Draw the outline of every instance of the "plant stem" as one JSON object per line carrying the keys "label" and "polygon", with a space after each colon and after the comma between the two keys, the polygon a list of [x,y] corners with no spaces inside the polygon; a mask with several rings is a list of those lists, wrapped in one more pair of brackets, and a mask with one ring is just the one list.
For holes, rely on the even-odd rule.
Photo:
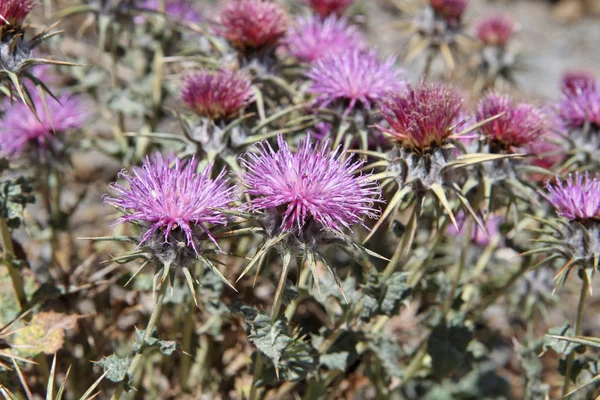
{"label": "plant stem", "polygon": [[[189,305],[189,308],[185,314],[182,339],[182,349],[184,353],[190,354],[191,350],[191,341],[194,328],[194,312],[193,305]],[[180,384],[183,391],[187,391],[192,357],[183,353],[181,360],[180,371]]]}
{"label": "plant stem", "polygon": [[[297,309],[299,304],[305,298],[299,293],[298,297],[291,301],[289,305],[286,307],[285,314],[287,320],[291,321]],[[298,285],[298,290],[303,289],[307,286],[309,275],[310,277],[310,268],[304,267],[300,274]]]}
{"label": "plant stem", "polygon": [[24,289],[24,285],[19,270],[15,268],[12,262],[14,255],[14,249],[10,232],[6,218],[0,218],[0,233],[4,254],[4,262],[8,269],[12,282],[14,292],[16,296],[20,311],[24,311],[27,301]]}
{"label": "plant stem", "polygon": [[472,218],[469,218],[465,232],[463,234],[463,240],[460,259],[456,275],[452,284],[450,292],[443,309],[443,315],[446,316],[452,307],[452,306],[456,292],[464,271],[469,246],[471,239],[471,235],[473,224]]}
{"label": "plant stem", "polygon": [[423,360],[427,354],[427,341],[424,341],[420,346],[417,352],[406,369],[405,373],[399,386],[400,387],[405,386],[403,385],[415,376],[421,366]]}
{"label": "plant stem", "polygon": [[[273,323],[277,318],[281,308],[283,296],[283,292],[289,271],[289,267],[291,259],[291,253],[286,253],[283,257],[283,267],[275,296],[275,301],[272,308],[270,317]],[[261,354],[257,350],[256,363],[254,369],[252,384],[249,400],[255,400],[261,397],[262,388],[257,388],[257,382],[261,375],[264,365]]]}
{"label": "plant stem", "polygon": [[[581,326],[583,315],[583,311],[587,295],[589,288],[589,283],[587,278],[583,276],[581,290],[577,312],[574,330],[574,336],[579,336],[581,333]],[[564,399],[569,392],[570,381],[570,377],[573,366],[575,359],[575,351],[571,351],[568,356],[567,359],[566,371],[565,376],[562,393],[562,396]]]}
{"label": "plant stem", "polygon": [[[139,351],[134,357],[127,371],[128,376],[132,377],[143,357],[144,344],[150,339],[160,317],[164,301],[166,295],[167,283],[163,282],[160,286],[159,293],[155,301],[154,308],[141,340],[142,344]],[[124,391],[124,383],[121,383],[116,389],[111,399],[116,400],[120,399]]]}

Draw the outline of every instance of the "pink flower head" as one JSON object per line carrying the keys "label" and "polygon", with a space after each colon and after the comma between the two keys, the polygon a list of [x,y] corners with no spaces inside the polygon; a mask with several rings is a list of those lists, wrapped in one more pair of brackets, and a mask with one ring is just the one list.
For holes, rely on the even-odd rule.
{"label": "pink flower head", "polygon": [[[165,0],[165,9],[164,11],[166,15],[179,19],[180,21],[196,23],[200,22],[203,19],[195,8],[192,0]],[[144,0],[138,7],[141,9],[152,11],[158,11],[159,7],[159,0]],[[136,18],[135,22],[139,23],[143,22],[144,18],[142,15],[141,18]]]}
{"label": "pink flower head", "polygon": [[0,3],[0,28],[6,25],[17,26],[21,26],[27,16],[36,4],[35,0],[2,0]]}
{"label": "pink flower head", "polygon": [[364,36],[353,26],[349,25],[345,19],[333,15],[324,20],[319,19],[312,16],[305,18],[301,17],[296,20],[296,24],[291,27],[284,41],[287,51],[294,57],[300,61],[310,63],[328,56],[336,55],[354,49],[362,49],[366,48]]}
{"label": "pink flower head", "polygon": [[577,172],[574,176],[570,174],[567,179],[561,181],[557,178],[554,183],[548,182],[546,186],[547,193],[541,193],[553,206],[559,216],[562,216],[570,220],[579,220],[596,219],[600,218],[600,183],[597,175],[592,179],[587,172],[583,175]]}
{"label": "pink flower head", "polygon": [[125,215],[119,218],[117,222],[136,222],[150,225],[139,243],[140,247],[156,232],[163,234],[166,242],[174,230],[179,228],[185,235],[188,246],[198,253],[193,229],[197,227],[216,244],[215,240],[209,231],[210,225],[226,225],[230,218],[216,208],[227,209],[230,203],[235,200],[234,188],[230,186],[224,170],[215,178],[211,180],[212,164],[205,168],[201,173],[197,173],[197,161],[193,159],[187,162],[171,157],[164,159],[158,152],[153,158],[147,157],[141,168],[134,168],[132,174],[123,171],[118,175],[127,182],[127,188],[118,183],[113,183],[108,187],[115,193],[115,197],[105,196],[104,202],[124,211]]}
{"label": "pink flower head", "polygon": [[353,0],[308,0],[311,8],[318,14],[323,18],[325,18],[333,14],[340,16],[344,13],[347,8],[352,4]]}
{"label": "pink flower head", "polygon": [[275,45],[286,33],[288,26],[288,18],[285,12],[274,2],[267,0],[231,0],[221,13],[219,21],[221,25],[218,29],[219,34],[227,39],[232,46],[240,50],[245,51],[250,49],[254,50]]}
{"label": "pink flower head", "polygon": [[437,15],[445,19],[450,22],[454,22],[460,20],[468,4],[468,0],[430,0],[430,5]]}
{"label": "pink flower head", "polygon": [[357,103],[361,103],[365,108],[370,109],[375,102],[381,99],[390,92],[401,90],[404,86],[404,82],[401,78],[401,71],[394,68],[395,57],[390,57],[383,63],[378,61],[376,52],[372,50],[367,52],[355,48],[347,52],[331,56],[315,62],[307,74],[312,83],[308,91],[317,96],[315,105],[324,108],[336,101],[343,101],[346,105],[346,113],[353,110]]}
{"label": "pink flower head", "polygon": [[242,73],[228,70],[212,71],[203,70],[203,71],[192,73],[186,76],[183,84],[182,93],[183,100],[200,116],[206,117],[217,120],[235,117],[241,111],[253,100],[253,94],[250,80]]}
{"label": "pink flower head", "polygon": [[328,141],[313,146],[308,138],[299,143],[297,151],[294,155],[281,135],[278,138],[279,151],[274,151],[267,141],[255,146],[256,153],[247,153],[240,163],[247,169],[242,179],[248,194],[252,196],[251,204],[252,210],[282,210],[281,231],[291,231],[296,227],[300,232],[309,220],[314,220],[324,229],[330,231],[340,231],[357,223],[363,224],[364,217],[375,218],[380,212],[374,208],[375,201],[379,201],[381,192],[377,183],[368,179],[369,175],[355,175],[364,162],[353,161],[351,157],[344,159],[340,147],[332,151],[328,147]]}
{"label": "pink flower head", "polygon": [[76,97],[66,94],[59,96],[58,101],[47,95],[43,100],[36,92],[32,92],[32,97],[37,115],[33,112],[22,102],[12,102],[5,110],[0,133],[0,153],[11,156],[20,156],[30,145],[43,151],[49,147],[57,134],[63,134],[71,130],[82,128],[86,115],[80,102]]}
{"label": "pink flower head", "polygon": [[558,113],[564,124],[568,128],[583,128],[588,123],[596,127],[600,127],[600,92],[590,90],[586,90],[574,95],[567,95],[558,103]]}
{"label": "pink flower head", "polygon": [[568,96],[576,96],[589,91],[596,92],[597,84],[595,75],[591,72],[586,70],[569,70],[563,74],[561,82],[561,88],[563,93]]}
{"label": "pink flower head", "polygon": [[511,17],[505,15],[498,14],[494,15],[491,15],[480,20],[475,27],[475,30],[477,38],[487,45],[494,46],[499,46],[503,47],[507,44],[514,34],[516,29],[515,23]]}
{"label": "pink flower head", "polygon": [[525,146],[538,140],[548,129],[546,117],[542,111],[532,105],[524,103],[516,104],[509,96],[491,92],[479,102],[477,110],[477,121],[480,122],[500,114],[503,114],[492,121],[487,123],[480,128],[489,140],[496,144],[500,144],[505,150],[513,151],[517,148]]}
{"label": "pink flower head", "polygon": [[378,126],[380,130],[400,142],[402,146],[420,153],[425,152],[432,148],[442,146],[447,139],[454,133],[457,121],[461,113],[462,99],[452,90],[444,85],[421,82],[415,89],[409,84],[404,92],[391,94],[380,104],[380,110],[390,127],[389,129]]}

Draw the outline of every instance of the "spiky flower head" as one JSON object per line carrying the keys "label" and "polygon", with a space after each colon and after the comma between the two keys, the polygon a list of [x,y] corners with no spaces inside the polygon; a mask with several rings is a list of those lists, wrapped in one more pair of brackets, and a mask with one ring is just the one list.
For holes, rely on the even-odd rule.
{"label": "spiky flower head", "polygon": [[500,14],[496,14],[485,17],[478,22],[475,27],[476,37],[486,45],[504,47],[510,41],[516,30],[516,26],[514,20],[509,16]]}
{"label": "spiky flower head", "polygon": [[247,105],[253,101],[253,93],[250,80],[243,73],[229,70],[212,71],[202,70],[202,71],[191,73],[185,77],[182,90],[182,95],[183,99],[198,115],[216,120],[227,119],[237,116]]}
{"label": "spiky flower head", "polygon": [[311,16],[298,18],[295,25],[291,26],[284,41],[288,53],[300,61],[310,63],[322,59],[327,56],[336,55],[354,49],[364,49],[366,46],[364,37],[355,27],[348,24],[347,20],[332,15],[324,20]]}
{"label": "spiky flower head", "polygon": [[299,143],[296,153],[292,153],[288,145],[280,134],[277,139],[279,148],[276,152],[266,141],[257,145],[254,152],[247,153],[240,163],[247,170],[242,179],[249,195],[253,197],[251,201],[251,209],[258,211],[280,211],[280,232],[301,232],[309,222],[314,221],[324,230],[341,232],[345,228],[357,223],[363,224],[364,217],[375,218],[379,212],[374,207],[374,203],[379,200],[381,193],[379,186],[366,175],[355,175],[364,162],[354,160],[350,157],[344,159],[340,146],[333,151],[328,148],[328,141],[313,145],[308,138]]}
{"label": "spiky flower head", "polygon": [[507,151],[512,152],[516,149],[527,145],[535,141],[545,133],[548,129],[546,117],[542,111],[533,105],[525,103],[517,103],[509,96],[491,92],[480,101],[477,108],[477,121],[481,122],[490,118],[501,115],[492,121],[487,123],[480,128],[481,130],[491,143]]}
{"label": "spiky flower head", "polygon": [[430,0],[430,5],[437,15],[441,17],[450,22],[454,22],[460,20],[468,4],[468,0]]}
{"label": "spiky flower head", "polygon": [[109,189],[114,193],[114,197],[105,196],[104,202],[124,211],[125,215],[119,218],[117,222],[130,222],[146,225],[147,229],[139,242],[140,246],[147,242],[156,232],[168,242],[171,235],[178,231],[182,232],[188,246],[197,254],[198,236],[204,234],[216,244],[215,240],[209,230],[212,225],[226,225],[230,218],[218,209],[228,209],[235,198],[234,188],[230,186],[224,169],[215,179],[211,179],[212,165],[207,166],[201,173],[196,172],[198,164],[195,159],[185,162],[176,157],[163,158],[159,152],[152,157],[147,157],[141,168],[134,168],[132,173],[123,171],[118,175],[128,184],[124,186],[117,182],[110,185]]}
{"label": "spiky flower head", "polygon": [[0,32],[4,26],[20,27],[27,16],[36,4],[35,0],[3,0],[0,4]]}
{"label": "spiky flower head", "polygon": [[353,0],[308,0],[311,8],[318,14],[323,18],[325,18],[333,14],[338,15],[338,16],[344,13],[347,8],[352,4]]}
{"label": "spiky flower head", "polygon": [[585,70],[569,70],[564,73],[561,80],[561,88],[563,93],[568,96],[577,96],[584,92],[596,92],[597,86],[596,76],[591,71]]}
{"label": "spiky flower head", "polygon": [[[200,22],[203,19],[195,8],[192,0],[165,0],[165,6],[164,13],[169,16],[179,19],[181,21],[196,23]],[[144,0],[138,7],[141,9],[152,11],[159,11],[159,0]],[[135,22],[138,23],[143,22],[144,18],[136,18]]]}
{"label": "spiky flower head", "polygon": [[418,86],[414,87],[409,84],[403,92],[390,94],[380,105],[380,110],[390,127],[389,129],[379,126],[380,130],[399,142],[403,148],[419,153],[423,153],[433,148],[441,147],[454,132],[457,120],[461,112],[462,99],[452,90],[444,85],[421,82]]}
{"label": "spiky flower head", "polygon": [[274,2],[267,0],[231,0],[227,6],[223,9],[220,15],[220,26],[217,31],[234,47],[241,51],[256,50],[266,47],[274,46],[286,33],[288,26],[288,18],[284,10]]}
{"label": "spiky flower head", "polygon": [[64,94],[58,97],[58,101],[48,95],[43,99],[34,91],[31,97],[36,110],[36,114],[22,102],[14,102],[5,110],[0,133],[0,153],[10,156],[19,156],[27,150],[44,151],[53,148],[55,138],[72,130],[81,128],[86,117],[86,113],[80,101],[75,97],[69,94]]}
{"label": "spiky flower head", "polygon": [[376,51],[362,51],[358,49],[354,49],[347,52],[331,56],[315,62],[307,74],[312,83],[308,91],[317,96],[315,105],[324,108],[335,102],[341,102],[345,108],[345,113],[350,113],[359,102],[365,109],[370,109],[374,103],[385,97],[388,93],[400,90],[404,87],[404,82],[401,78],[401,71],[394,68],[395,57],[390,57],[384,62],[378,61]]}
{"label": "spiky flower head", "polygon": [[583,128],[588,124],[596,128],[600,128],[600,93],[595,91],[581,91],[579,94],[566,96],[561,100],[558,106],[558,113],[567,128]]}
{"label": "spiky flower head", "polygon": [[541,193],[554,207],[558,215],[566,218],[570,220],[581,220],[600,219],[600,184],[597,173],[592,179],[587,171],[584,175],[577,172],[574,175],[570,174],[567,179],[563,180],[557,179],[553,182],[548,182],[546,186],[547,193]]}

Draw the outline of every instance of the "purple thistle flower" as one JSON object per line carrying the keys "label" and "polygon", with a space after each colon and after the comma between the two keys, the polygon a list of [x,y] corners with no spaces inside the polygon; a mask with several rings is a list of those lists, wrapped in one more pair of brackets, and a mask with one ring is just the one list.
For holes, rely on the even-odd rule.
{"label": "purple thistle flower", "polygon": [[[185,22],[197,23],[201,21],[202,17],[194,7],[192,0],[166,0],[164,13],[169,16],[173,17]],[[159,7],[159,0],[145,0],[138,6],[140,9],[152,11],[158,11]],[[135,19],[135,23],[141,23],[144,21],[144,17],[140,16]]]}
{"label": "purple thistle flower", "polygon": [[574,178],[571,173],[567,179],[562,181],[557,178],[554,183],[548,182],[546,186],[547,193],[540,192],[553,206],[559,216],[562,216],[570,220],[579,220],[596,219],[600,218],[600,184],[597,173],[592,180],[587,172],[583,175],[576,171]]}
{"label": "purple thistle flower", "polygon": [[290,28],[284,42],[287,52],[300,61],[310,63],[322,59],[327,56],[339,54],[354,49],[364,49],[366,46],[364,37],[361,32],[353,26],[349,25],[347,20],[332,15],[324,20],[312,16],[305,18],[300,17],[296,20],[296,24]]}
{"label": "purple thistle flower", "polygon": [[589,90],[585,90],[573,95],[565,95],[558,105],[558,113],[567,128],[582,128],[588,123],[596,127],[600,127],[600,92]]}
{"label": "purple thistle flower", "polygon": [[279,151],[274,151],[268,143],[264,142],[256,146],[257,153],[247,153],[240,163],[248,170],[241,179],[248,192],[253,198],[250,205],[253,211],[283,209],[281,228],[284,232],[293,230],[295,225],[299,231],[312,219],[317,222],[324,230],[341,232],[343,228],[347,228],[356,223],[364,224],[364,217],[376,218],[380,212],[374,208],[374,203],[380,199],[381,191],[377,183],[368,179],[370,175],[354,175],[365,162],[353,161],[351,157],[343,159],[340,147],[332,151],[328,147],[328,141],[313,146],[308,138],[299,143],[296,154],[292,153],[281,134],[278,138]]}
{"label": "purple thistle flower", "polygon": [[218,33],[222,36],[234,47],[243,51],[250,49],[258,49],[274,45],[285,35],[288,25],[288,17],[282,8],[277,4],[268,0],[231,0],[221,13],[219,22],[221,25],[218,29]]}
{"label": "purple thistle flower", "polygon": [[235,117],[241,111],[254,99],[250,81],[243,73],[226,70],[222,70],[215,72],[204,70],[203,71],[192,73],[185,77],[182,90],[182,95],[183,99],[198,115],[216,120]]}
{"label": "purple thistle flower", "polygon": [[561,88],[563,93],[568,96],[576,96],[589,91],[596,92],[597,86],[596,77],[591,71],[583,70],[569,70],[564,73],[561,80]]}
{"label": "purple thistle flower", "polygon": [[403,147],[420,153],[425,152],[434,147],[440,147],[455,132],[456,122],[461,114],[462,99],[451,89],[441,84],[429,84],[421,82],[415,89],[409,84],[403,93],[389,95],[380,105],[380,110],[390,127],[389,129],[379,126],[379,129],[401,143]]}
{"label": "purple thistle flower", "polygon": [[144,234],[139,244],[140,246],[150,239],[153,234],[160,231],[167,242],[174,229],[179,228],[185,235],[188,245],[198,254],[193,229],[197,226],[219,247],[209,230],[210,225],[226,225],[230,218],[216,208],[229,208],[229,204],[235,200],[235,189],[230,186],[223,169],[215,179],[211,179],[212,163],[200,173],[196,173],[198,162],[194,159],[187,162],[176,157],[164,159],[158,152],[153,158],[147,157],[141,168],[135,168],[132,175],[123,170],[119,176],[127,182],[128,188],[114,182],[108,187],[115,193],[115,197],[105,196],[104,202],[122,210],[127,214],[119,218],[117,222],[135,222],[149,224],[149,228]]}
{"label": "purple thistle flower", "polygon": [[0,28],[6,25],[9,25],[18,27],[22,25],[25,19],[34,7],[36,4],[35,0],[3,0],[0,4]]}
{"label": "purple thistle flower", "polygon": [[488,16],[480,20],[475,26],[475,30],[477,38],[487,45],[492,46],[498,46],[505,47],[514,34],[516,29],[515,23],[511,17],[505,15],[497,14]]}
{"label": "purple thistle flower", "polygon": [[401,78],[401,71],[393,68],[395,57],[389,57],[384,63],[378,62],[376,51],[372,50],[367,52],[354,49],[353,50],[317,61],[312,67],[307,74],[312,83],[308,91],[316,96],[315,105],[324,108],[336,101],[342,101],[347,104],[345,114],[350,113],[359,102],[366,108],[370,109],[373,103],[385,97],[388,93],[400,90],[404,87],[404,82]]}
{"label": "purple thistle flower", "polygon": [[491,92],[479,102],[477,110],[477,121],[480,122],[500,114],[503,114],[492,121],[487,123],[480,128],[490,141],[501,146],[505,150],[513,152],[517,148],[525,146],[536,141],[548,131],[548,127],[545,115],[542,111],[532,105],[524,103],[516,104],[509,96]]}
{"label": "purple thistle flower", "polygon": [[342,15],[348,7],[352,4],[353,0],[308,0],[310,6],[321,18],[325,18],[331,15]]}
{"label": "purple thistle flower", "polygon": [[48,95],[43,99],[34,91],[32,97],[37,116],[22,102],[15,102],[9,105],[5,110],[0,133],[0,153],[11,156],[19,156],[30,146],[43,150],[47,149],[57,134],[63,134],[68,131],[81,128],[84,122],[86,115],[80,102],[77,98],[69,94],[64,94],[58,97],[58,101]]}
{"label": "purple thistle flower", "polygon": [[445,19],[450,22],[455,22],[459,20],[464,12],[468,4],[468,0],[430,0],[430,5],[437,15]]}

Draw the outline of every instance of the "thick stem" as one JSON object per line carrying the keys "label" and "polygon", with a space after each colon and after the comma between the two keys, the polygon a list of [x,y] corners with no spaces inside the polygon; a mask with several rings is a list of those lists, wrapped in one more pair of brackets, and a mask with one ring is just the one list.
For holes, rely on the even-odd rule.
{"label": "thick stem", "polygon": [[[586,277],[583,277],[582,284],[576,318],[574,330],[574,336],[579,336],[581,333],[581,328],[583,315],[583,311],[587,294],[589,290],[589,283]],[[571,351],[567,358],[566,370],[562,393],[564,399],[569,392],[569,389],[571,380],[570,377],[573,366],[575,359],[575,352]]]}
{"label": "thick stem", "polygon": [[[134,373],[143,359],[143,352],[144,348],[143,345],[150,339],[160,317],[164,300],[166,296],[167,283],[163,282],[160,287],[158,296],[156,298],[153,311],[150,317],[150,319],[147,325],[142,338],[142,346],[138,352],[134,357],[127,371],[128,376],[133,376]],[[120,399],[124,391],[124,385],[122,382],[116,389],[111,399],[116,400]]]}
{"label": "thick stem", "polygon": [[5,264],[7,266],[19,307],[19,311],[24,311],[27,301],[24,289],[24,285],[19,270],[13,266],[12,261],[14,257],[14,249],[10,232],[6,218],[0,218],[0,231],[2,244],[3,248]]}

